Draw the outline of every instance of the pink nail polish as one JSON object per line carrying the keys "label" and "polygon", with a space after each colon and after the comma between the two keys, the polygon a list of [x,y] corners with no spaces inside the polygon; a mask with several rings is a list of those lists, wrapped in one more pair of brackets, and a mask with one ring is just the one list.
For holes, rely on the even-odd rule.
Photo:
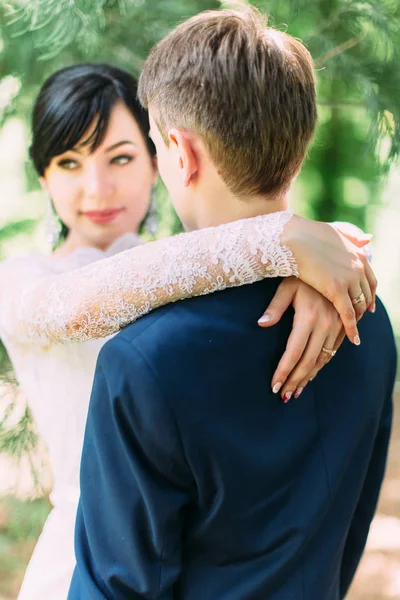
{"label": "pink nail polish", "polygon": [[278,393],[281,388],[283,384],[282,382],[277,382],[272,389],[273,393],[276,394]]}
{"label": "pink nail polish", "polygon": [[300,387],[296,392],[294,397],[297,399],[301,394],[304,388]]}
{"label": "pink nail polish", "polygon": [[359,336],[357,334],[354,338],[354,344],[358,346],[361,344],[361,341]]}

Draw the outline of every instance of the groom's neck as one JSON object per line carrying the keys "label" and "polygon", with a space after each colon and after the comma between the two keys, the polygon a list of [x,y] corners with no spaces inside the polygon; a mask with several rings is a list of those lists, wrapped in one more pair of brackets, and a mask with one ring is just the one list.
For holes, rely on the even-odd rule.
{"label": "groom's neck", "polygon": [[216,194],[215,191],[204,192],[194,200],[196,214],[194,221],[196,229],[211,227],[239,220],[272,213],[289,209],[288,191],[275,196],[263,195],[258,195],[238,197],[232,194],[227,190],[220,190]]}

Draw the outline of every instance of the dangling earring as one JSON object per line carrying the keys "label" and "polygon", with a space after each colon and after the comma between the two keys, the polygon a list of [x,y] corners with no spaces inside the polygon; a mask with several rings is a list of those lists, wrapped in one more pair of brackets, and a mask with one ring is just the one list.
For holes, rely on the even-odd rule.
{"label": "dangling earring", "polygon": [[153,186],[151,193],[150,204],[149,202],[149,207],[145,221],[145,226],[149,234],[154,238],[157,232],[158,228],[158,218],[155,199],[155,187]]}
{"label": "dangling earring", "polygon": [[61,225],[59,219],[58,219],[54,209],[53,202],[49,196],[46,217],[46,236],[51,250],[54,250],[59,240],[60,235],[61,231]]}

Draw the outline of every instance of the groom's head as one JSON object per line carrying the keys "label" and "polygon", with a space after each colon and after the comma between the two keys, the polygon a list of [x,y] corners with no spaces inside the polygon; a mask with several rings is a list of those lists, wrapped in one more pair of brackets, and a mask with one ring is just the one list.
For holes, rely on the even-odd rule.
{"label": "groom's head", "polygon": [[[160,173],[170,193],[180,218],[188,228],[197,228],[252,214],[252,206],[262,206],[262,202],[278,200],[284,196],[301,167],[316,125],[315,80],[311,56],[301,42],[286,34],[268,27],[265,18],[253,8],[238,10],[208,11],[185,21],[154,47],[144,65],[139,84],[139,98],[150,113],[151,134],[157,148]],[[234,204],[233,213],[226,219],[223,212],[229,209],[229,201]],[[217,217],[210,219],[211,209]]]}

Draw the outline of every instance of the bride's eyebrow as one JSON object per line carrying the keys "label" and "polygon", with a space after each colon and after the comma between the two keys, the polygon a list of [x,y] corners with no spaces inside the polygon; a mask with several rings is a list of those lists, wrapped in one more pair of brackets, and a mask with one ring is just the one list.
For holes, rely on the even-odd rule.
{"label": "bride's eyebrow", "polygon": [[120,146],[127,144],[137,147],[137,144],[132,141],[127,140],[123,140],[121,141],[116,143],[108,147],[105,151],[108,152],[113,150],[119,147]]}
{"label": "bride's eyebrow", "polygon": [[[109,152],[123,145],[129,144],[137,148],[138,146],[135,142],[128,140],[123,140],[113,144],[106,149],[105,148],[105,152]],[[65,151],[63,154],[65,154],[69,152],[73,152],[79,154],[86,154],[85,150],[85,146],[86,145],[83,144],[76,146]]]}

